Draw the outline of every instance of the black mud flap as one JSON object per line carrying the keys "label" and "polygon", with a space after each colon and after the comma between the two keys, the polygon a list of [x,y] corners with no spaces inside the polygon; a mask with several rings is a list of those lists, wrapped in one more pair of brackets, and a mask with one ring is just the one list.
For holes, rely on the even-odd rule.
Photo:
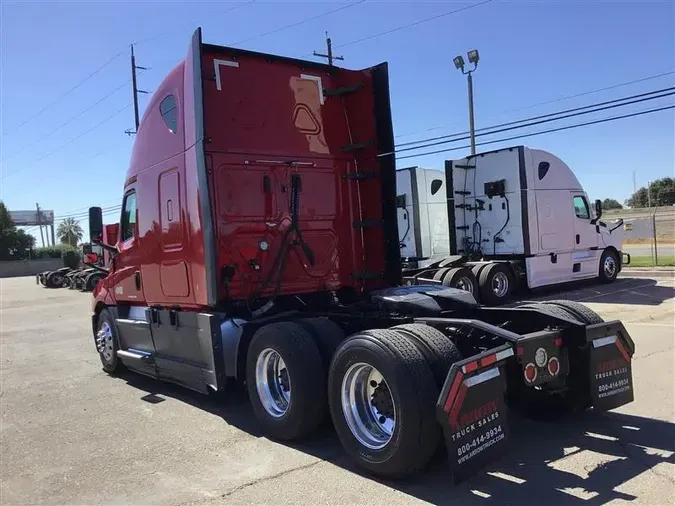
{"label": "black mud flap", "polygon": [[586,326],[586,338],[589,345],[590,361],[590,381],[591,395],[594,408],[600,410],[610,410],[634,401],[631,361],[634,354],[634,344],[628,333],[621,322],[615,321]]}
{"label": "black mud flap", "polygon": [[457,482],[464,480],[504,454],[508,439],[508,428],[504,396],[506,389],[505,373],[502,367],[504,361],[514,356],[514,352],[510,345],[503,345],[496,348],[453,364],[446,379],[437,403],[437,418],[443,429],[453,480]]}

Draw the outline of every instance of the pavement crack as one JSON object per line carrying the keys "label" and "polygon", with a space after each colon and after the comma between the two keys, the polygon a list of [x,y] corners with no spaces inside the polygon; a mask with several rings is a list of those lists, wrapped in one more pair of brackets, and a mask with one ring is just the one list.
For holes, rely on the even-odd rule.
{"label": "pavement crack", "polygon": [[608,432],[612,433],[615,438],[616,436],[616,442],[624,451],[627,458],[637,461],[645,471],[658,477],[663,478],[672,483],[675,483],[675,477],[671,476],[667,476],[656,471],[653,466],[648,460],[644,458],[644,455],[636,452],[635,449],[630,447],[630,443],[623,441],[619,432],[610,420],[607,426]]}
{"label": "pavement crack", "polygon": [[314,462],[308,464],[283,471],[248,482],[238,486],[220,495],[220,498],[226,498],[242,490],[261,483],[279,478],[297,471],[303,471],[323,462],[331,462],[328,460],[319,459]]}
{"label": "pavement crack", "polygon": [[670,351],[671,352],[675,349],[674,347],[670,347],[665,349],[651,352],[645,355],[641,355],[634,358],[634,360],[647,358],[658,354]]}

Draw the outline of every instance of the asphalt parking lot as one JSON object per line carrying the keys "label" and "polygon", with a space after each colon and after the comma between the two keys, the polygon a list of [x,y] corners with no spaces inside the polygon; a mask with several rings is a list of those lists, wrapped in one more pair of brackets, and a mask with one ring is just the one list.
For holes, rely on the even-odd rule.
{"label": "asphalt parking lot", "polygon": [[62,289],[48,290],[36,285],[34,278],[0,279],[0,504],[151,504],[176,505],[263,504],[462,504],[635,504],[663,505],[675,502],[675,284],[673,279],[622,278],[608,287],[588,284],[567,289],[564,293],[538,293],[536,298],[566,298],[583,301],[608,319],[622,318],[636,343],[633,371],[636,401],[607,414],[586,413],[562,423],[521,422],[512,429],[511,451],[506,457],[463,484],[453,485],[441,454],[424,474],[402,482],[383,482],[361,475],[351,465],[329,427],[310,442],[292,446],[272,442],[260,435],[246,399],[234,394],[222,402],[131,374],[114,378],[103,373],[92,343],[89,314],[90,295]]}

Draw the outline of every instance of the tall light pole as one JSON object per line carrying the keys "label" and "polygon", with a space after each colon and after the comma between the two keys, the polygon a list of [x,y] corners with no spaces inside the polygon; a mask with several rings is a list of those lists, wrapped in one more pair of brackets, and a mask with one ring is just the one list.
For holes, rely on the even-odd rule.
{"label": "tall light pole", "polygon": [[468,52],[467,55],[469,62],[474,65],[472,70],[465,70],[465,63],[463,58],[460,54],[454,58],[453,61],[457,69],[467,76],[468,90],[469,112],[471,155],[475,155],[475,135],[474,116],[473,93],[473,88],[472,73],[476,70],[479,59],[479,51],[475,49]]}

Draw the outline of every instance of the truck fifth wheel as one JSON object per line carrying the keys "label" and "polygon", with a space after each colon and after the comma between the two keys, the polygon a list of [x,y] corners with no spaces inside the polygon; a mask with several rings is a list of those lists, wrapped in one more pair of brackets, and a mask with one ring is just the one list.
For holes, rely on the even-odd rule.
{"label": "truck fifth wheel", "polygon": [[507,404],[531,414],[546,412],[561,416],[574,410],[615,408],[633,400],[631,365],[635,345],[620,321],[605,322],[586,307],[565,300],[505,309],[481,307],[470,293],[434,283],[403,286],[397,221],[395,164],[392,156],[377,156],[394,150],[386,63],[359,71],[203,43],[197,29],[186,56],[156,90],[141,121],[124,186],[121,217],[114,244],[104,243],[100,208],[90,209],[90,234],[111,256],[106,276],[93,290],[92,330],[103,367],[109,374],[124,368],[203,393],[222,391],[231,379],[245,384],[257,419],[267,436],[284,441],[305,439],[330,415],[343,447],[362,467],[379,476],[403,477],[423,468],[443,439],[449,449],[451,471],[458,480],[468,476],[506,450],[509,433],[505,412]]}

